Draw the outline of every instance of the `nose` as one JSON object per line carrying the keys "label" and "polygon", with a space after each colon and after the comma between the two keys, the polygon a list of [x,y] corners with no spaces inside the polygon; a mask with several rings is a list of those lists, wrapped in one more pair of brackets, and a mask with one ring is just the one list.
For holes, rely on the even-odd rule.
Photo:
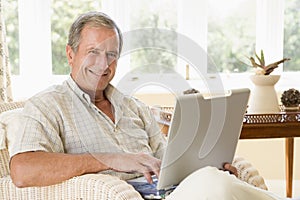
{"label": "nose", "polygon": [[94,62],[95,67],[99,68],[100,71],[105,71],[109,66],[109,64],[107,58],[106,53],[105,51],[101,51],[101,52],[97,57],[96,55],[95,64]]}

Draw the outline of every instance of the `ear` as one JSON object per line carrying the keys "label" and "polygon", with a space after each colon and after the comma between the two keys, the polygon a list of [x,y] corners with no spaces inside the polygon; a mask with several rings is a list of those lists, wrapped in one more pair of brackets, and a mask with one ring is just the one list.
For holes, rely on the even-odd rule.
{"label": "ear", "polygon": [[73,51],[70,45],[66,45],[66,54],[68,61],[69,66],[72,67],[73,65],[74,52]]}

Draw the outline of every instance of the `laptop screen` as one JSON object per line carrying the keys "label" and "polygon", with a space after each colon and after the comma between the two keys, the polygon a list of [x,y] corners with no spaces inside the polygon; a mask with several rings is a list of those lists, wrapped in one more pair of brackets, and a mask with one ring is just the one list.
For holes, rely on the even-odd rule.
{"label": "laptop screen", "polygon": [[179,183],[191,173],[205,166],[214,166],[222,169],[224,162],[232,162],[241,130],[244,116],[247,106],[250,90],[246,89],[233,89],[229,94],[223,95],[213,95],[209,97],[205,97],[199,93],[180,96],[176,99],[175,109],[172,117],[168,135],[168,144],[163,158],[157,189],[163,189]]}

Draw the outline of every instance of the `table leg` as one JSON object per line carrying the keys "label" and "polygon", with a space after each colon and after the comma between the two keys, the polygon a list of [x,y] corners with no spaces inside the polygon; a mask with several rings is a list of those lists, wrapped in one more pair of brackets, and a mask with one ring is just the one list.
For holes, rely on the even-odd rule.
{"label": "table leg", "polygon": [[287,197],[292,197],[293,179],[293,162],[294,144],[294,138],[290,137],[292,138],[286,138],[285,141],[286,165],[286,193]]}

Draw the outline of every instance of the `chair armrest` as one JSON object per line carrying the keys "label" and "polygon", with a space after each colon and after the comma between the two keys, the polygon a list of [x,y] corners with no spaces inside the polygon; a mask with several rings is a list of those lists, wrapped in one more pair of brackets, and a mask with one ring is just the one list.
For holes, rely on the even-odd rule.
{"label": "chair armrest", "polygon": [[7,149],[0,149],[0,178],[4,177],[8,175],[9,175],[9,155]]}
{"label": "chair armrest", "polygon": [[142,200],[142,198],[136,190],[130,185],[116,177],[108,175],[98,174],[88,174],[76,177],[75,177],[59,184],[49,186],[41,187],[37,187],[17,188],[12,182],[10,176],[0,178],[0,196],[6,199],[46,199],[52,200],[55,199],[64,199],[99,200]]}

